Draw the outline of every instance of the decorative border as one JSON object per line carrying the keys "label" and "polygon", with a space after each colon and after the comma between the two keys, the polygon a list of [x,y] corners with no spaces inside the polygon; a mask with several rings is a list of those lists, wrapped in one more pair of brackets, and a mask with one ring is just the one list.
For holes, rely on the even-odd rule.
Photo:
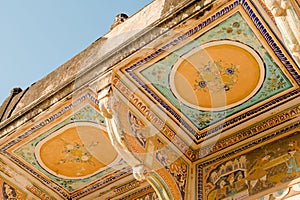
{"label": "decorative border", "polygon": [[0,152],[1,152],[5,153],[7,149],[19,142],[27,137],[31,135],[38,130],[42,128],[48,124],[61,116],[68,111],[74,107],[87,99],[93,100],[92,101],[97,105],[99,104],[99,101],[93,96],[89,93],[87,93],[74,101],[74,102],[66,106],[61,110],[57,113],[46,119],[38,125],[34,126],[23,134],[17,137],[18,138],[11,141],[2,147],[0,148]]}
{"label": "decorative border", "polygon": [[94,191],[101,187],[105,186],[109,184],[110,184],[110,182],[119,180],[119,179],[127,176],[132,174],[132,168],[127,168],[127,169],[117,173],[117,174],[112,177],[110,177],[104,180],[99,181],[91,186],[87,188],[85,188],[85,190],[79,192],[69,197],[71,199],[77,199],[88,194],[89,194]]}
{"label": "decorative border", "polygon": [[[298,95],[300,92],[300,88],[282,96],[272,100],[263,105],[249,111],[235,118],[225,122],[219,125],[200,134],[195,130],[185,121],[181,118],[179,114],[167,104],[145,84],[138,77],[134,72],[134,70],[146,63],[157,57],[172,47],[176,46],[179,43],[198,32],[208,25],[229,12],[239,5],[243,8],[275,54],[280,61],[286,68],[290,74],[300,86],[300,76],[293,66],[284,53],[289,54],[288,52],[275,34],[271,30],[269,31],[265,28],[263,23],[255,13],[251,7],[251,4],[257,11],[257,8],[253,4],[251,0],[237,0],[220,10],[200,24],[159,49],[145,58],[132,65],[125,69],[129,76],[151,96],[172,116],[187,130],[196,138],[192,138],[196,144],[200,143],[198,140],[202,139],[227,127],[233,124],[235,124],[250,117],[253,117],[257,114],[266,109],[269,109],[270,107],[283,102],[288,98]],[[277,40],[285,51],[283,52],[277,43],[276,44]],[[274,35],[275,39],[272,38]],[[272,32],[272,34],[268,32]]]}
{"label": "decorative border", "polygon": [[131,181],[117,187],[113,190],[116,195],[116,196],[127,192],[131,190],[140,186],[143,182],[139,181],[135,179],[136,180],[131,180]]}
{"label": "decorative border", "polygon": [[[267,141],[271,139],[273,139],[288,132],[300,127],[300,121],[298,121],[283,128],[279,130],[263,136],[247,144],[243,145],[243,146],[229,152],[224,153],[208,161],[196,165],[197,174],[196,179],[197,191],[197,195],[198,199],[203,199],[202,192],[202,182],[198,180],[202,180],[203,174],[202,175],[203,167],[204,167],[224,159],[232,156],[243,151]],[[294,132],[299,132],[300,134],[299,130]]]}
{"label": "decorative border", "polygon": [[175,131],[174,131],[167,125],[152,111],[151,110],[139,97],[129,90],[125,84],[117,77],[113,77],[113,79],[112,83],[114,87],[118,91],[126,98],[128,99],[131,104],[135,106],[146,118],[155,127],[171,142],[185,155],[188,159],[193,160],[195,159],[195,155],[193,150],[179,137],[178,136]]}
{"label": "decorative border", "polygon": [[196,152],[195,151],[196,159],[204,158],[202,157],[209,155],[226,148],[237,143],[246,139],[254,136],[273,127],[277,126],[300,116],[300,104],[297,105],[274,116],[268,118],[252,126],[242,130],[219,141],[215,144],[208,146],[206,146],[200,149]]}
{"label": "decorative border", "polygon": [[[153,193],[153,189],[151,185],[149,186],[148,186],[144,188],[138,190],[124,197],[120,198],[120,200],[124,200],[136,198],[138,196],[149,194],[146,192]],[[141,194],[142,193],[144,194]]]}
{"label": "decorative border", "polygon": [[231,136],[222,139],[215,144],[211,146],[206,146],[197,150],[194,150],[190,147],[182,140],[177,135],[170,127],[163,123],[161,119],[136,95],[129,90],[124,83],[121,82],[118,77],[113,77],[113,85],[124,97],[128,99],[130,103],[134,105],[149,121],[153,125],[171,142],[191,161],[197,161],[205,156],[210,155],[218,151],[226,148],[234,144],[238,141],[242,141],[253,136],[257,135],[262,132],[265,131],[271,127],[274,127],[289,121],[295,118],[300,116],[300,106],[299,104],[285,110],[258,123],[252,126],[246,128],[238,132]]}

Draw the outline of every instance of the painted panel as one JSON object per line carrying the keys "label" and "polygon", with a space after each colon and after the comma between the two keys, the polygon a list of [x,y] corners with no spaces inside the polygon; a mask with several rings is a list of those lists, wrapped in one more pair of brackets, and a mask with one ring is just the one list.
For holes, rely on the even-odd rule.
{"label": "painted panel", "polygon": [[[70,198],[77,199],[94,191],[110,183],[118,180],[131,174],[131,170],[125,162],[117,153],[111,145],[109,138],[105,130],[105,124],[104,119],[96,109],[98,102],[92,95],[86,94],[76,100],[71,104],[58,111],[54,114],[38,125],[21,134],[15,139],[4,145],[1,149],[3,154],[29,173],[60,195],[65,199]],[[69,109],[74,109],[74,112],[69,115],[59,118]],[[108,155],[104,148],[110,152]],[[49,126],[50,121],[54,122]]]}
{"label": "painted panel", "polygon": [[127,80],[118,71],[116,76],[127,85],[126,81],[131,81],[143,91],[151,100],[161,105],[163,110],[167,113],[187,132],[189,136],[196,144],[200,144],[206,137],[212,137],[218,133],[261,113],[268,109],[288,100],[299,93],[300,76],[298,68],[281,43],[268,26],[251,1],[242,0],[240,1],[232,1],[204,19],[195,27],[162,47],[150,55],[132,65],[122,68],[121,72],[127,75]]}
{"label": "painted panel", "polygon": [[161,138],[158,130],[149,123],[142,120],[139,115],[124,102],[122,97],[120,98],[117,97],[118,101],[115,101],[114,110],[115,114],[120,122],[122,128],[124,140],[129,151],[154,173],[157,179],[161,179],[162,184],[165,184],[166,189],[176,199],[184,199],[189,195],[187,194],[189,171],[189,164],[182,158],[182,154],[175,152],[172,148],[170,143],[168,143]]}
{"label": "painted panel", "polygon": [[242,154],[215,162],[209,161],[198,165],[198,198],[209,199],[241,199],[259,197],[278,191],[298,182],[300,177],[300,136],[297,130],[289,135],[249,151]]}
{"label": "painted panel", "polygon": [[120,197],[120,200],[128,200],[132,199],[141,200],[159,200],[158,196],[157,195],[151,186],[149,186],[144,188],[143,188],[133,192],[128,195],[124,196],[125,197]]}
{"label": "painted panel", "polygon": [[[201,130],[221,120],[269,98],[292,87],[291,83],[267,51],[240,13],[238,12],[180,49],[172,53],[163,59],[140,72],[161,94],[179,110],[200,130]],[[180,67],[176,67],[179,59],[184,59],[184,63]]]}

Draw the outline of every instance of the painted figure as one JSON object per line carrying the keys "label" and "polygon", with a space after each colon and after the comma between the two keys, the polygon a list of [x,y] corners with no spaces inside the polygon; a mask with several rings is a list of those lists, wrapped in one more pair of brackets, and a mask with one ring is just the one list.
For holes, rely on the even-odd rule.
{"label": "painted figure", "polygon": [[234,173],[231,173],[227,178],[227,180],[229,184],[226,191],[226,196],[230,196],[236,193],[237,193],[237,191],[234,184],[235,180]]}
{"label": "painted figure", "polygon": [[217,200],[221,199],[226,197],[226,193],[228,186],[225,178],[223,177],[222,177],[219,183],[219,189],[217,190],[216,197]]}
{"label": "painted figure", "polygon": [[235,189],[238,191],[242,191],[247,189],[248,187],[246,181],[242,172],[240,171],[238,172],[237,172],[236,176],[236,180],[234,184],[235,185]]}
{"label": "painted figure", "polygon": [[300,171],[300,153],[299,151],[300,149],[298,145],[297,141],[293,141],[288,144],[288,152],[289,156],[288,167],[287,173],[290,174],[292,174]]}
{"label": "painted figure", "polygon": [[159,149],[156,153],[156,157],[159,162],[167,169],[169,168],[169,165],[167,161],[167,156],[164,150],[162,148],[160,151]]}
{"label": "painted figure", "polygon": [[259,180],[260,182],[261,180],[263,187],[266,187],[267,173],[268,172],[264,169],[264,165],[270,160],[270,155],[267,155],[262,158],[256,161],[253,167],[248,171],[248,175],[247,175],[246,179],[250,181],[250,184],[251,188],[255,187],[255,186]]}

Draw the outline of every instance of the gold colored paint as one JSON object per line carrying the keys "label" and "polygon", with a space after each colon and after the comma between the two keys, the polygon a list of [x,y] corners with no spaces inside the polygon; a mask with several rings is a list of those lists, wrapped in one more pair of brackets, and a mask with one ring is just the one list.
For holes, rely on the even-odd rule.
{"label": "gold colored paint", "polygon": [[112,146],[109,140],[107,135],[101,130],[95,127],[87,126],[80,126],[67,129],[55,137],[51,138],[42,145],[40,151],[40,157],[44,165],[52,171],[58,175],[69,177],[81,177],[93,174],[102,168],[114,161],[117,156],[117,153]]}
{"label": "gold colored paint", "polygon": [[[187,102],[196,106],[207,108],[212,108],[223,107],[227,105],[233,104],[246,98],[256,87],[259,81],[260,75],[260,68],[258,63],[252,54],[240,47],[234,45],[224,44],[219,44],[221,45],[209,46],[202,50],[196,52],[181,62],[174,76],[174,84],[178,94]],[[197,68],[205,66],[210,62],[217,62],[222,61],[223,63],[232,64],[238,67],[238,78],[237,82],[228,91],[212,92],[213,87],[207,89],[207,91],[199,90],[195,89],[196,80],[200,78],[197,75]],[[209,77],[213,75],[209,75],[203,78],[207,80],[211,80],[215,78],[222,82],[227,82],[226,77],[219,74],[215,77]]]}

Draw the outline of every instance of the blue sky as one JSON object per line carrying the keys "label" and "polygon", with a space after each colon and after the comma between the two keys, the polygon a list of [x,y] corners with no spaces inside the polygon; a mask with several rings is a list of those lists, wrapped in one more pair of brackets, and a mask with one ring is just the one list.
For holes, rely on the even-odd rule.
{"label": "blue sky", "polygon": [[113,23],[115,15],[119,13],[125,13],[130,16],[152,1],[150,0],[52,0],[0,0],[0,58],[1,62],[0,85],[0,105],[8,95],[13,87],[20,87],[24,90],[32,84],[40,79],[83,50],[98,38],[107,32]]}

